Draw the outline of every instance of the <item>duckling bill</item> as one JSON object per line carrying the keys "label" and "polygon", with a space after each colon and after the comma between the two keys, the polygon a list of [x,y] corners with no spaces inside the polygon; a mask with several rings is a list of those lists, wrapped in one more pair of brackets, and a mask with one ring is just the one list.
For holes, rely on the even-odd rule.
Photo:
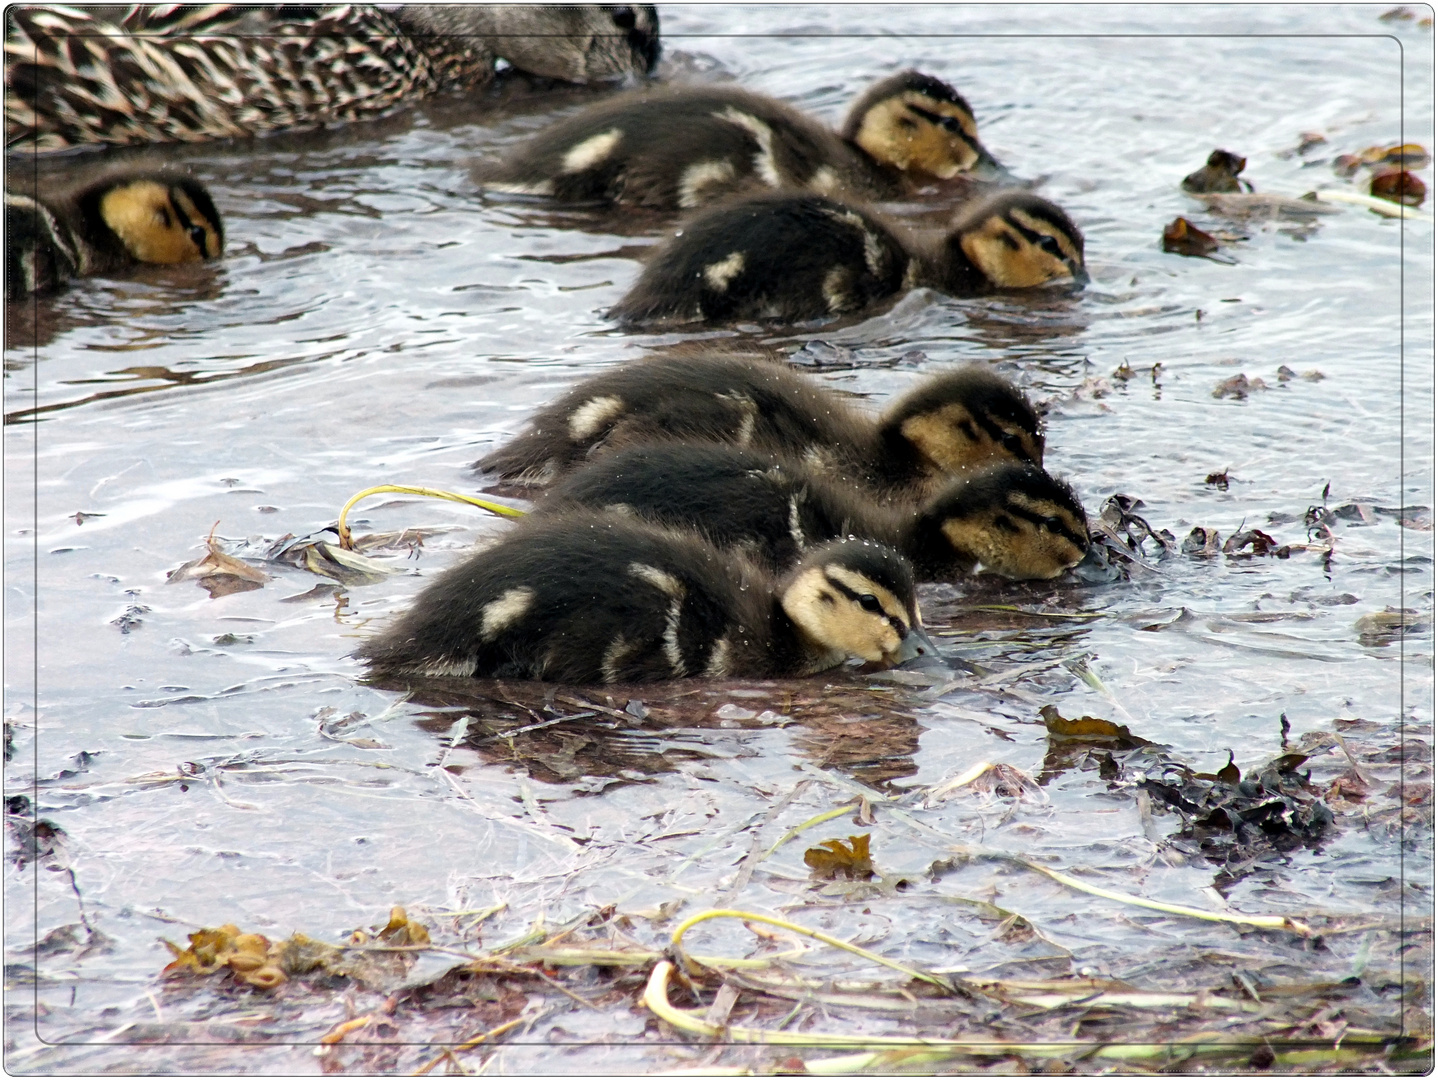
{"label": "duckling bill", "polygon": [[797,563],[811,547],[851,534],[883,542],[908,557],[919,581],[951,580],[981,571],[1012,579],[1052,579],[1081,561],[1089,544],[1084,508],[1069,487],[1030,463],[996,463],[948,483],[920,507],[881,507],[862,489],[835,481],[804,466],[724,445],[660,445],[629,447],[585,466],[550,489],[533,513],[567,513],[578,507],[636,516],[666,527],[695,530],[718,546],[743,552],[777,573]]}
{"label": "duckling bill", "polygon": [[650,359],[587,378],[534,416],[525,431],[475,464],[502,479],[544,486],[600,455],[633,444],[682,442],[721,443],[805,462],[813,468],[858,483],[881,499],[916,499],[946,477],[994,460],[1023,460],[1042,466],[1044,440],[1038,415],[1017,386],[977,365],[925,378],[874,419],[858,411],[832,391],[781,364],[700,354]]}
{"label": "duckling bill", "polygon": [[810,675],[855,658],[891,666],[935,649],[922,630],[910,568],[902,556],[877,543],[850,539],[817,547],[792,572],[777,580],[697,537],[600,514],[580,513],[522,523],[501,541],[441,575],[387,631],[362,645],[356,654],[378,675],[460,676],[529,679],[575,684],[634,682],[696,677]]}
{"label": "duckling bill", "polygon": [[666,210],[694,208],[747,188],[800,189],[867,199],[897,198],[923,180],[952,178],[960,174],[993,175],[999,168],[978,139],[976,123],[967,101],[945,82],[917,71],[905,71],[877,83],[858,99],[837,134],[783,102],[730,87],[691,87],[639,92],[596,104],[544,131],[479,176],[489,190],[554,197],[567,203],[612,203]]}
{"label": "duckling bill", "polygon": [[206,188],[194,180],[160,174],[118,175],[91,184],[74,193],[46,194],[38,198],[12,191],[6,191],[6,291],[8,300],[57,289],[71,278],[110,272],[140,263],[173,264],[217,258],[222,254],[224,234],[220,216]]}
{"label": "duckling bill", "polygon": [[1057,205],[1027,192],[1005,192],[961,211],[940,243],[927,244],[888,225],[870,210],[814,195],[784,194],[751,197],[701,213],[655,249],[634,287],[608,314],[623,323],[718,321],[777,319],[790,322],[857,312],[921,285],[952,295],[971,296],[993,289],[1028,289],[1070,277],[1077,284],[1087,283],[1082,233]]}

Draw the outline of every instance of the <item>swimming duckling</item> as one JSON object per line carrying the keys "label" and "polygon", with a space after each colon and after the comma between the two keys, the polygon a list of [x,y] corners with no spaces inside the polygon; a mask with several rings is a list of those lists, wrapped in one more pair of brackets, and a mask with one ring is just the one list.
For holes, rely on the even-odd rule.
{"label": "swimming duckling", "polygon": [[135,5],[116,23],[74,7],[13,7],[6,12],[6,142],[42,152],[95,143],[146,143],[239,137],[372,118],[418,98],[446,90],[468,91],[492,81],[498,56],[521,71],[580,83],[648,74],[658,58],[658,20],[653,6],[505,5],[408,5],[260,6],[220,5]]}
{"label": "swimming duckling", "polygon": [[781,364],[698,354],[645,360],[602,373],[581,382],[531,419],[528,429],[475,464],[499,478],[538,485],[547,484],[603,452],[640,443],[702,442],[727,444],[808,462],[811,466],[861,484],[883,499],[919,498],[939,480],[992,460],[1020,459],[1042,466],[1044,443],[1037,414],[1017,386],[982,367],[972,366],[925,378],[900,397],[877,419],[864,415],[818,383]]}
{"label": "swimming duckling", "polygon": [[1246,166],[1246,158],[1221,149],[1215,149],[1210,155],[1204,167],[1186,176],[1181,183],[1182,190],[1195,194],[1253,192],[1252,183],[1238,176]]}
{"label": "swimming duckling", "polygon": [[1049,579],[1081,561],[1089,543],[1084,509],[1070,488],[1032,464],[1013,462],[991,465],[949,483],[919,508],[888,508],[875,505],[872,496],[854,485],[836,482],[796,463],[780,462],[761,454],[721,445],[633,446],[604,457],[560,481],[534,509],[537,514],[566,513],[577,507],[628,513],[668,528],[695,529],[721,548],[737,548],[777,573],[797,563],[814,545],[849,534],[882,542],[907,556],[919,581],[951,580],[969,573],[988,572],[1010,579]]}
{"label": "swimming duckling", "polygon": [[608,315],[624,323],[771,318],[792,322],[858,311],[913,287],[927,286],[952,295],[971,296],[992,288],[1029,289],[1066,277],[1086,284],[1082,234],[1059,206],[1027,192],[1011,191],[991,197],[960,212],[939,244],[927,244],[896,232],[871,211],[811,194],[759,195],[704,212],[655,249],[635,285]]}
{"label": "swimming duckling", "polygon": [[440,576],[389,629],[355,652],[378,674],[517,678],[576,684],[648,681],[700,676],[803,676],[831,668],[851,657],[891,665],[936,650],[922,630],[910,567],[897,552],[869,540],[837,541],[814,549],[792,572],[777,580],[759,572],[746,559],[724,552],[698,537],[604,514],[582,512],[524,522],[502,540]]}
{"label": "swimming duckling", "polygon": [[973,172],[988,176],[998,165],[978,140],[975,121],[967,102],[949,84],[915,71],[905,71],[879,82],[856,101],[838,134],[784,103],[730,87],[691,87],[633,94],[596,104],[540,133],[480,178],[490,190],[555,197],[566,202],[608,202],[666,210],[697,207],[744,188],[765,186],[875,199],[899,197],[912,182]]}
{"label": "swimming duckling", "polygon": [[117,175],[88,184],[77,191],[35,198],[13,191],[6,191],[6,295],[11,300],[60,287],[68,278],[109,272],[138,263],[172,264],[220,257],[223,249],[223,225],[206,187],[191,179],[161,174]]}

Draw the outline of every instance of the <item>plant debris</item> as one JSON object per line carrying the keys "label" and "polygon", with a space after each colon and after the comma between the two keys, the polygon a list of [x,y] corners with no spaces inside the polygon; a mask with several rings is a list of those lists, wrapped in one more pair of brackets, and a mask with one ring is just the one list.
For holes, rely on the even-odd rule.
{"label": "plant debris", "polygon": [[1422,181],[1411,173],[1404,170],[1382,172],[1374,176],[1370,184],[1369,193],[1373,196],[1404,205],[1417,207],[1422,205],[1426,198],[1426,188]]}
{"label": "plant debris", "polygon": [[[1246,158],[1221,149],[1215,149],[1208,158],[1204,167],[1186,176],[1181,183],[1182,190],[1192,193],[1220,193],[1253,192],[1253,185],[1246,180],[1240,180],[1239,175],[1246,166]],[[1183,222],[1184,218],[1178,218],[1177,222]]]}
{"label": "plant debris", "polygon": [[1200,229],[1186,218],[1181,216],[1176,218],[1164,228],[1162,242],[1164,251],[1190,257],[1209,257],[1219,250],[1220,244],[1216,237]]}
{"label": "plant debris", "polygon": [[215,529],[219,526],[217,520],[206,540],[207,554],[198,559],[188,562],[168,573],[167,580],[171,583],[195,579],[208,591],[211,598],[257,589],[270,579],[269,575],[224,552],[215,539]]}
{"label": "plant debris", "polygon": [[373,987],[384,987],[405,974],[414,958],[389,951],[358,953],[352,950],[374,943],[382,947],[400,948],[430,944],[427,928],[409,919],[403,907],[394,907],[386,924],[370,933],[358,929],[351,936],[347,946],[331,946],[298,933],[282,941],[273,941],[260,934],[243,933],[233,923],[190,933],[188,948],[162,939],[174,958],[162,971],[162,977],[210,975],[227,968],[238,982],[263,990],[273,990],[290,979],[301,975],[345,977]]}
{"label": "plant debris", "polygon": [[842,877],[854,880],[867,880],[873,876],[874,870],[870,855],[870,833],[849,837],[847,845],[842,839],[823,840],[819,846],[807,849],[804,854],[804,863],[812,869],[816,877],[833,879]]}
{"label": "plant debris", "polygon": [[1268,389],[1267,385],[1259,376],[1252,379],[1241,373],[1219,383],[1212,395],[1216,400],[1230,397],[1240,400],[1245,400],[1250,393]]}

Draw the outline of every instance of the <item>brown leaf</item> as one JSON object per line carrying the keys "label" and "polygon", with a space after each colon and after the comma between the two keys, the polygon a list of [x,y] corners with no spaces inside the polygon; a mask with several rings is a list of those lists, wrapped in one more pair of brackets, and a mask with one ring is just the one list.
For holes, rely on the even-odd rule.
{"label": "brown leaf", "polygon": [[821,846],[805,850],[804,861],[814,872],[816,876],[831,878],[845,877],[856,880],[865,880],[873,876],[873,868],[869,852],[870,834],[849,837],[849,843],[836,839],[823,841]]}
{"label": "brown leaf", "polygon": [[1134,735],[1124,726],[1105,720],[1086,715],[1074,720],[1063,718],[1054,706],[1048,705],[1039,710],[1050,737],[1109,745],[1115,745],[1125,750],[1153,744],[1146,740]]}
{"label": "brown leaf", "polygon": [[1222,550],[1224,554],[1240,554],[1245,547],[1251,546],[1251,554],[1261,556],[1276,552],[1278,544],[1274,538],[1258,529],[1252,529],[1241,532],[1236,532],[1224,542]]}
{"label": "brown leaf", "polygon": [[1205,485],[1213,485],[1222,490],[1227,490],[1229,486],[1229,477],[1228,470],[1226,469],[1222,472],[1216,472],[1208,474],[1205,479]]}
{"label": "brown leaf", "polygon": [[1206,257],[1219,249],[1219,243],[1216,238],[1193,225],[1188,219],[1180,216],[1164,228],[1163,236],[1163,251],[1194,257]]}
{"label": "brown leaf", "polygon": [[209,591],[212,598],[261,587],[269,579],[269,575],[222,551],[215,539],[213,527],[206,541],[208,553],[200,558],[184,564],[167,575],[168,583],[197,579]]}
{"label": "brown leaf", "polygon": [[1426,198],[1426,188],[1422,181],[1411,173],[1401,170],[1378,173],[1370,183],[1370,194],[1375,197],[1410,206],[1421,206]]}
{"label": "brown leaf", "polygon": [[1241,373],[1220,383],[1211,395],[1217,399],[1231,397],[1242,400],[1246,398],[1250,392],[1268,389],[1267,385],[1262,379],[1257,377],[1250,379]]}

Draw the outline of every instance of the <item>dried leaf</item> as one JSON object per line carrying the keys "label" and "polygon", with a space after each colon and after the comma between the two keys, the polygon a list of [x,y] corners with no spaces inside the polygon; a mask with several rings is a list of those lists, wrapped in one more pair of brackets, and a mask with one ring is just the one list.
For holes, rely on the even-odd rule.
{"label": "dried leaf", "polygon": [[1229,486],[1229,474],[1227,468],[1224,471],[1211,473],[1206,476],[1204,484],[1216,486],[1219,490],[1227,490]]}
{"label": "dried leaf", "polygon": [[1039,711],[1051,738],[1081,741],[1127,749],[1153,745],[1149,741],[1134,735],[1124,726],[1105,720],[1086,715],[1074,720],[1063,718],[1054,705],[1046,705]]}
{"label": "dried leaf", "polygon": [[1272,553],[1276,555],[1280,547],[1274,538],[1258,529],[1251,529],[1240,532],[1236,532],[1223,543],[1222,551],[1226,554],[1240,554],[1245,547],[1251,547],[1251,555],[1262,556]]}
{"label": "dried leaf", "polygon": [[838,839],[823,841],[820,846],[806,850],[804,854],[804,861],[818,877],[831,878],[845,877],[855,880],[866,880],[874,875],[869,849],[870,833],[857,836],[850,835],[848,844]]}
{"label": "dried leaf", "polygon": [[1214,236],[1198,228],[1187,219],[1180,216],[1166,226],[1163,233],[1163,251],[1193,257],[1207,257],[1219,249],[1219,242]]}
{"label": "dried leaf", "polygon": [[213,527],[206,541],[208,553],[200,558],[184,564],[167,575],[168,583],[196,579],[210,592],[211,598],[259,588],[270,579],[269,575],[222,551],[215,539]]}
{"label": "dried leaf", "polygon": [[1193,193],[1233,193],[1252,189],[1252,185],[1237,178],[1246,166],[1246,159],[1230,152],[1216,148],[1208,158],[1204,167],[1186,176],[1181,184],[1183,190]]}
{"label": "dried leaf", "polygon": [[1403,170],[1398,170],[1380,173],[1373,178],[1370,184],[1369,192],[1372,196],[1408,206],[1421,206],[1426,198],[1426,188],[1422,181],[1411,173]]}
{"label": "dried leaf", "polygon": [[1241,400],[1246,398],[1250,392],[1268,389],[1267,384],[1260,378],[1256,377],[1251,380],[1243,374],[1239,374],[1221,382],[1214,391],[1212,396],[1217,399],[1231,397]]}

